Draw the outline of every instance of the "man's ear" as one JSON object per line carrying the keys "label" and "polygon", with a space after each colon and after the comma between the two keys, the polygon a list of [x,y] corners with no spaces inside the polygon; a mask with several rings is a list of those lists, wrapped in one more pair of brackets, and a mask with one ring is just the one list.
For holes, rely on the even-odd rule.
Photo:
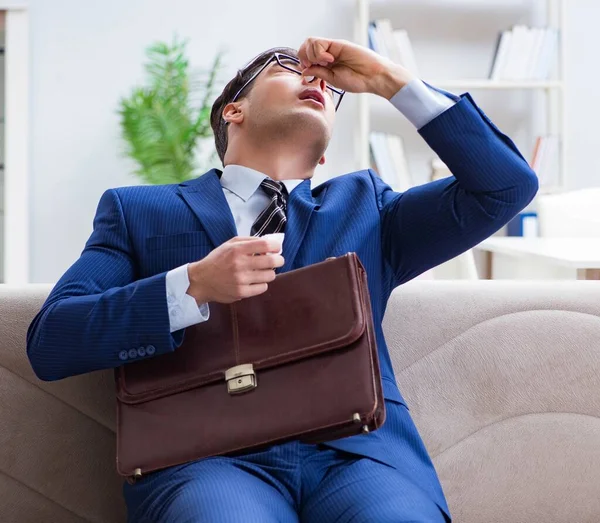
{"label": "man's ear", "polygon": [[226,105],[223,110],[223,118],[229,123],[235,123],[239,124],[243,122],[244,117],[243,113],[241,109],[241,103],[237,102],[233,102]]}
{"label": "man's ear", "polygon": [[326,160],[325,156],[322,156],[319,161],[319,165],[324,165]]}

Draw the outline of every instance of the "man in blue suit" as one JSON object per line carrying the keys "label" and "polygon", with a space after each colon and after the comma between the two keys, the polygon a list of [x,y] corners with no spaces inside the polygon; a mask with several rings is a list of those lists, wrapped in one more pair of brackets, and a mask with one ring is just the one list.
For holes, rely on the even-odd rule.
{"label": "man in blue suit", "polygon": [[[310,37],[299,50],[277,49],[261,54],[231,80],[213,106],[212,125],[224,171],[212,170],[196,179],[177,185],[125,187],[106,191],[100,200],[91,235],[80,257],[56,285],[28,331],[28,352],[33,369],[42,380],[54,380],[99,369],[110,368],[176,351],[188,325],[210,320],[210,302],[228,303],[265,292],[276,271],[285,272],[355,250],[367,270],[387,409],[387,423],[377,432],[315,446],[292,442],[239,456],[204,459],[152,473],[123,488],[131,522],[275,523],[280,522],[450,522],[450,515],[438,478],[397,386],[380,324],[392,289],[473,246],[500,228],[533,199],[537,189],[537,179],[510,139],[501,133],[467,95],[458,97],[430,88],[402,67],[366,49],[346,41]],[[397,194],[369,169],[344,175],[311,189],[310,181],[327,148],[342,91],[372,93],[386,98],[417,127],[421,135],[455,175]],[[275,242],[260,235],[285,231],[282,254]]]}

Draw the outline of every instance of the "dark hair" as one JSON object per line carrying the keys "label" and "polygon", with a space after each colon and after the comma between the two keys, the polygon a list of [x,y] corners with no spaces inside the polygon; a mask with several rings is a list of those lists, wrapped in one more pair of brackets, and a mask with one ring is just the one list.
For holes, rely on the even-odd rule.
{"label": "dark hair", "polygon": [[[242,87],[252,76],[257,71],[270,59],[275,52],[283,53],[297,58],[297,51],[291,48],[280,47],[270,49],[262,53],[253,59],[246,65],[242,69],[238,70],[234,78],[229,81],[220,95],[213,104],[211,112],[211,126],[214,133],[216,150],[223,164],[228,144],[228,127],[222,115],[223,111],[225,107]],[[250,83],[241,94],[238,100],[244,98],[252,89],[254,82]]]}

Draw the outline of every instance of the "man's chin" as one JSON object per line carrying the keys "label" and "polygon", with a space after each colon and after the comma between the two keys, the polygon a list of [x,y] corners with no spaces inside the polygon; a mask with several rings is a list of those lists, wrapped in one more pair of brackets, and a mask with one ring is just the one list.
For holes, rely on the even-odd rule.
{"label": "man's chin", "polygon": [[268,115],[260,119],[257,127],[255,136],[271,136],[276,140],[280,140],[289,141],[293,143],[309,145],[311,149],[314,148],[324,151],[328,144],[331,132],[330,125],[324,112],[308,108],[294,107],[294,108]]}
{"label": "man's chin", "polygon": [[288,121],[292,122],[293,128],[297,131],[306,131],[312,134],[321,134],[327,137],[330,133],[329,122],[328,122],[324,111],[316,108],[307,107],[303,107],[290,112],[288,116]]}

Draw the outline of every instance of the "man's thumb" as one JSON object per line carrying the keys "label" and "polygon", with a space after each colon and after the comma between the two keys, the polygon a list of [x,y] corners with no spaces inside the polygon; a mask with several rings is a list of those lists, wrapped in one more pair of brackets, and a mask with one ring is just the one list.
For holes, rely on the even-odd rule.
{"label": "man's thumb", "polygon": [[333,78],[333,74],[331,70],[326,67],[318,65],[313,65],[301,72],[304,77],[316,77],[324,80],[329,83],[332,83]]}

